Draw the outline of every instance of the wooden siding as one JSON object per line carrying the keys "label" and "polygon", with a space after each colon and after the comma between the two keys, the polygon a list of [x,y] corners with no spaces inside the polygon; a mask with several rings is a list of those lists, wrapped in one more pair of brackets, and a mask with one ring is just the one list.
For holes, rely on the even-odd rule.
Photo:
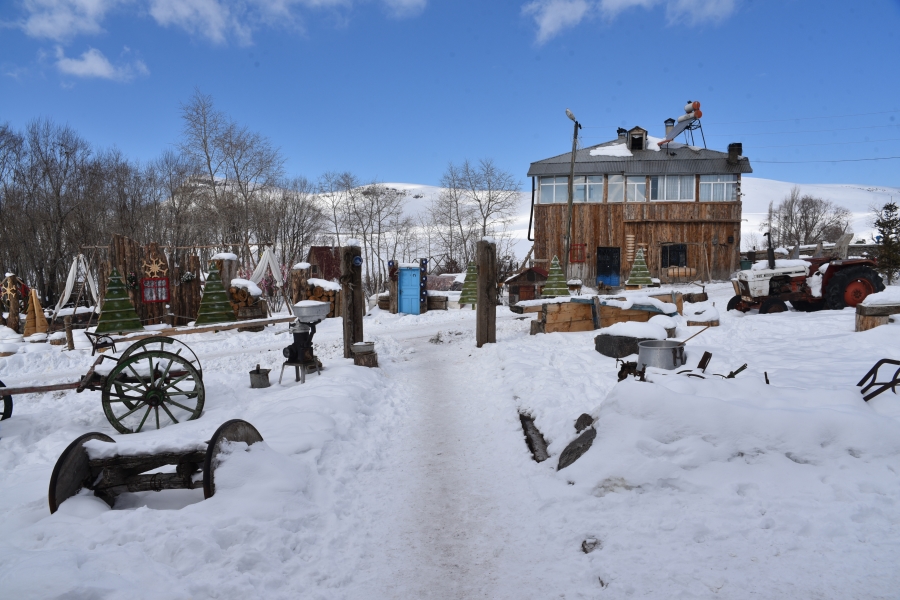
{"label": "wooden siding", "polygon": [[[687,266],[694,268],[705,277],[707,259],[712,279],[726,279],[738,268],[740,238],[741,202],[649,202],[636,203],[596,203],[578,204],[574,206],[572,244],[586,243],[586,262],[570,264],[569,276],[583,279],[590,286],[596,281],[596,247],[620,247],[622,256],[621,273],[625,277],[632,266],[626,260],[626,235],[633,234],[637,246],[644,245],[648,266],[652,275],[665,280],[665,273],[660,273],[661,245],[668,243],[687,244]],[[563,257],[566,204],[535,204],[535,258],[548,260],[555,256]]]}

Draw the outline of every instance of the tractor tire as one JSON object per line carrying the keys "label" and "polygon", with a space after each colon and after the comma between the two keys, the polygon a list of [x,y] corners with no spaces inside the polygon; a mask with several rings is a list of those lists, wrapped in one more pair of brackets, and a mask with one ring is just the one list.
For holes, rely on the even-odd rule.
{"label": "tractor tire", "polygon": [[741,296],[736,295],[731,298],[727,304],[726,310],[728,311],[736,309],[745,312],[745,310],[740,307],[742,300]]}
{"label": "tractor tire", "polygon": [[776,299],[768,299],[763,302],[759,310],[759,314],[765,314],[786,312],[788,309],[786,304],[784,301]]}
{"label": "tractor tire", "polygon": [[790,302],[793,307],[796,311],[805,312],[814,312],[822,309],[824,306],[823,302],[819,301],[815,302],[808,301],[792,300]]}
{"label": "tractor tire", "polygon": [[825,307],[832,310],[841,310],[846,307],[855,307],[871,294],[882,291],[886,288],[881,278],[872,268],[865,266],[857,266],[841,270],[831,278],[823,295],[825,299]]}

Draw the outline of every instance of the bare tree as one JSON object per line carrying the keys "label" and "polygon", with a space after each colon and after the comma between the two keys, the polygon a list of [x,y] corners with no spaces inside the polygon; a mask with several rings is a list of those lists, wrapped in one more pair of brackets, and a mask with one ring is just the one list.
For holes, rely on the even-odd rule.
{"label": "bare tree", "polygon": [[834,242],[842,235],[847,232],[852,214],[849,210],[830,201],[808,195],[801,195],[799,187],[794,186],[787,197],[777,207],[770,203],[767,221],[761,225],[761,229],[770,231],[774,243],[780,246],[806,245],[821,242]]}
{"label": "bare tree", "polygon": [[492,159],[481,159],[476,166],[465,160],[461,168],[460,179],[464,187],[464,194],[476,210],[479,218],[480,236],[485,237],[505,228],[514,217],[520,200],[520,184],[513,175],[498,168]]}

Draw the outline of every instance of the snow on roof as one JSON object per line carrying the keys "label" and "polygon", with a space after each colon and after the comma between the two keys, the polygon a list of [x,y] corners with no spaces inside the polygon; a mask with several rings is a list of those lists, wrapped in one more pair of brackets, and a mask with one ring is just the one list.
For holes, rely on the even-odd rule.
{"label": "snow on roof", "polygon": [[352,238],[345,241],[344,245],[350,247],[361,247],[361,245],[360,241],[354,238]]}
{"label": "snow on roof", "polygon": [[298,262],[297,264],[293,265],[292,270],[305,270],[310,269],[311,265],[310,263],[306,262]]}
{"label": "snow on roof", "polygon": [[615,144],[597,147],[590,150],[590,155],[594,156],[633,157],[632,152],[628,149],[624,143],[620,144]]}
{"label": "snow on roof", "polygon": [[210,260],[237,260],[236,254],[228,252],[222,252],[216,254],[212,256]]}

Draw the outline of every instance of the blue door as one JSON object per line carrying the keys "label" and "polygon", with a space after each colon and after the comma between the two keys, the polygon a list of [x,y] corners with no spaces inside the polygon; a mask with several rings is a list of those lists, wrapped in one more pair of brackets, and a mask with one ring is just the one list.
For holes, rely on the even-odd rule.
{"label": "blue door", "polygon": [[398,308],[400,313],[413,314],[417,315],[420,314],[420,270],[417,268],[399,268],[398,292],[399,296]]}
{"label": "blue door", "polygon": [[606,285],[612,287],[616,287],[620,285],[620,249],[617,247],[598,247],[596,256],[597,260],[597,283]]}

